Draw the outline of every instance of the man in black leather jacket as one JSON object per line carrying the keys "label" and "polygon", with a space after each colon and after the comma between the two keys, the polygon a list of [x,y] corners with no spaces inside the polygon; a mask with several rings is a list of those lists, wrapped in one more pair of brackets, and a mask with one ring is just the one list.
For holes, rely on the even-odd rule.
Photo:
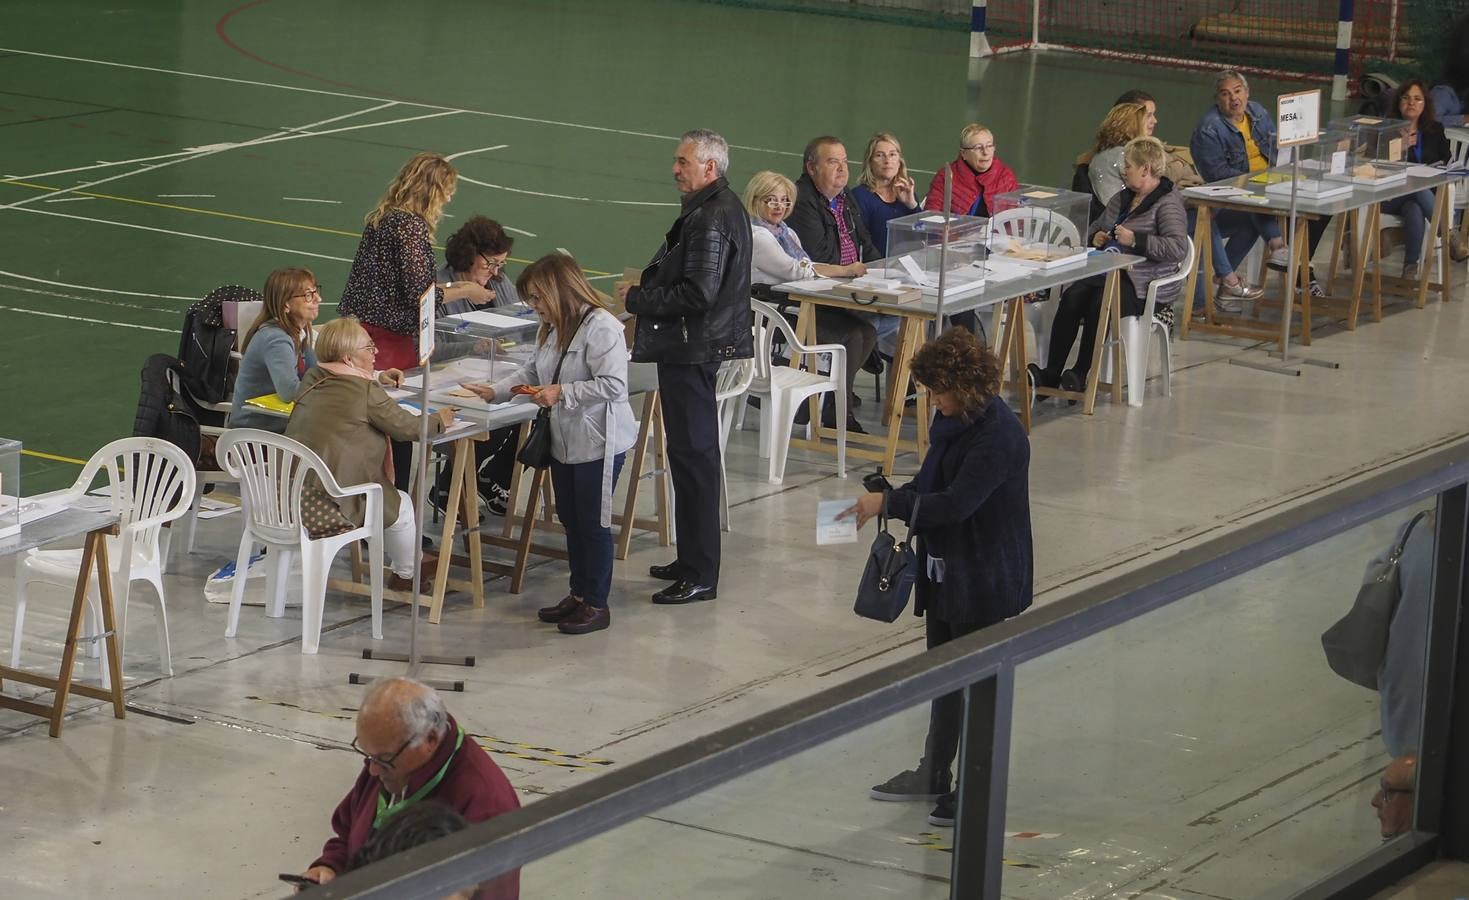
{"label": "man in black leather jacket", "polygon": [[637,315],[633,361],[656,362],[675,502],[678,559],[669,564],[652,566],[649,574],[674,583],[653,595],[654,603],[677,604],[716,598],[720,560],[720,451],[714,394],[717,371],[722,361],[752,357],[750,285],[752,237],[748,214],[724,177],[728,162],[728,144],[717,133],[703,129],[687,132],[680,140],[673,167],[674,182],[683,195],[680,213],[650,264],[643,270],[639,285],[619,288],[628,311]]}

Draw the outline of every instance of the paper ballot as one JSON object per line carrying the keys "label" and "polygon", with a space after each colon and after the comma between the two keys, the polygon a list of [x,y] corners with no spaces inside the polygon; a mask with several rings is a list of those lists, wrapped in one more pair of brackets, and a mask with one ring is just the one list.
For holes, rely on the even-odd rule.
{"label": "paper ballot", "polygon": [[817,515],[816,544],[826,545],[857,542],[858,538],[855,515],[838,521],[837,516],[845,510],[851,508],[854,502],[849,499],[822,501],[818,502]]}

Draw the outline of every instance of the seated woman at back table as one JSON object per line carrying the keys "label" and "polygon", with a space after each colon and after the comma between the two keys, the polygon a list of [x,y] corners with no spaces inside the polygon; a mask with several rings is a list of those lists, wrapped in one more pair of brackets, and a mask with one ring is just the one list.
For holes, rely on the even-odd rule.
{"label": "seated woman at back table", "polygon": [[[1230,264],[1221,229],[1210,229],[1212,266],[1220,295],[1227,300],[1254,301],[1263,296],[1263,288],[1244,283]],[[1163,145],[1168,159],[1166,175],[1177,190],[1202,185],[1204,181],[1193,161],[1192,152],[1188,147],[1170,144],[1165,141]],[[1132,88],[1119,96],[1115,104],[1142,103],[1147,111],[1147,136],[1154,136],[1158,122],[1156,101],[1150,93]],[[1204,277],[1196,279],[1193,306],[1195,311],[1202,311],[1205,298]],[[1186,205],[1187,223],[1190,235],[1194,234],[1198,208]],[[1173,323],[1173,308],[1166,307],[1167,315],[1161,316],[1169,325],[1171,331]],[[1102,210],[1096,209],[1092,218],[1100,216]]]}
{"label": "seated woman at back table", "polygon": [[[1142,315],[1148,286],[1154,279],[1174,274],[1187,256],[1188,236],[1182,198],[1164,174],[1167,162],[1162,144],[1154,138],[1146,137],[1133,140],[1125,147],[1123,172],[1125,188],[1112,198],[1102,216],[1090,225],[1091,246],[1146,257],[1146,261],[1127,269],[1119,280],[1120,316]],[[1046,369],[1030,363],[1029,372],[1036,385],[1078,392],[1084,388],[1090,370],[1101,311],[1101,303],[1106,275],[1098,274],[1076,281],[1065,289],[1052,326]],[[1173,302],[1179,289],[1175,283],[1158,297],[1159,306]],[[1074,368],[1064,369],[1080,328],[1081,339]]]}
{"label": "seated woman at back table", "polygon": [[995,195],[1016,190],[1019,185],[1014,171],[997,157],[997,143],[990,129],[977,123],[970,123],[961,130],[959,157],[934,174],[924,204],[925,210],[942,211],[946,179],[953,178],[949,209],[950,213],[988,217],[991,213],[988,203]]}
{"label": "seated woman at back table", "polygon": [[[922,206],[915,195],[915,182],[909,174],[898,139],[889,132],[878,132],[869,140],[858,185],[852,192],[873,242],[882,256],[887,257],[888,224],[891,220],[922,211]],[[896,315],[874,315],[874,325],[877,331],[879,352],[890,360],[894,354],[901,318]]]}
{"label": "seated woman at back table", "polygon": [[1123,151],[1128,142],[1138,137],[1151,135],[1151,125],[1155,119],[1149,114],[1147,105],[1141,101],[1116,104],[1107,112],[1098,128],[1092,148],[1078,157],[1076,163],[1078,170],[1085,168],[1087,176],[1086,190],[1093,195],[1092,218],[1099,217],[1107,204],[1124,186],[1121,172]]}
{"label": "seated woman at back table", "polygon": [[445,265],[437,270],[435,281],[450,288],[455,284],[472,284],[485,288],[486,294],[441,301],[438,305],[438,314],[448,316],[488,306],[505,307],[520,304],[520,299],[513,281],[504,273],[513,239],[498,222],[483,215],[475,215],[467,219],[447,240],[445,246]]}
{"label": "seated woman at back table", "polygon": [[[809,258],[795,229],[786,224],[798,192],[794,183],[780,173],[766,171],[755,174],[747,185],[743,199],[752,227],[751,284],[775,284],[816,277],[856,277],[866,273],[866,265],[859,260],[848,264],[817,263]],[[850,391],[858,370],[850,361],[854,359],[867,360],[877,343],[875,328],[865,314],[819,306],[814,313],[818,339],[824,342],[844,344],[848,355],[847,386]],[[823,425],[835,428],[835,401],[829,393],[824,399],[822,410]],[[797,411],[795,423],[802,426],[809,421],[808,405],[803,403]],[[847,425],[849,431],[865,433],[849,409]]]}
{"label": "seated woman at back table", "polygon": [[[419,439],[420,418],[404,409],[384,391],[381,382],[400,382],[403,373],[393,368],[374,378],[373,363],[379,349],[354,317],[343,317],[326,324],[317,337],[318,365],[305,374],[285,434],[317,452],[340,486],[371,482],[381,486],[385,550],[393,570],[386,586],[394,590],[411,590],[415,550],[415,520],[411,498],[393,486],[392,441],[407,442]],[[313,504],[322,518],[337,517],[340,531],[322,530],[321,534],[340,533],[365,523],[366,503],[362,497],[331,498],[314,478],[303,494],[302,505]],[[446,407],[428,416],[429,436],[437,436],[453,419],[453,410]],[[426,582],[438,556],[425,551],[423,561]]]}
{"label": "seated woman at back table", "polygon": [[[1411,162],[1425,165],[1446,162],[1450,159],[1450,146],[1443,126],[1438,122],[1432,99],[1421,79],[1411,79],[1400,88],[1394,100],[1395,116],[1408,122],[1409,128],[1404,140],[1405,158]],[[1402,277],[1417,279],[1427,224],[1433,214],[1434,190],[1424,190],[1382,202],[1381,211],[1399,217],[1402,223],[1404,246],[1404,263]],[[1465,259],[1469,251],[1460,232],[1455,230],[1451,232],[1450,250],[1455,260]]]}
{"label": "seated woman at back table", "polygon": [[260,315],[246,333],[242,345],[242,357],[236,379],[229,421],[230,427],[249,427],[280,433],[285,431],[286,419],[245,405],[246,400],[274,393],[287,402],[295,400],[302,376],[317,363],[313,348],[313,324],[319,313],[321,297],[319,284],[310,269],[288,267],[272,271],[265,282],[263,306]]}
{"label": "seated woman at back table", "polygon": [[878,132],[869,140],[858,184],[852,191],[873,242],[883,256],[887,256],[887,223],[893,219],[922,211],[923,207],[915,195],[915,182],[909,174],[897,137],[887,132]]}
{"label": "seated woman at back table", "polygon": [[[514,284],[505,274],[505,265],[514,242],[498,222],[482,215],[475,215],[466,220],[448,239],[445,246],[445,265],[438,270],[434,280],[443,285],[470,284],[485,288],[486,296],[441,301],[436,308],[439,316],[453,316],[483,308],[519,306],[520,298]],[[483,440],[474,441],[476,481],[479,495],[490,513],[497,516],[506,516],[511,504],[509,488],[514,472],[516,445],[519,425],[494,430]],[[445,466],[432,493],[433,504],[442,509],[447,501],[452,470]],[[446,342],[442,334],[437,341],[452,353],[481,352],[477,342],[470,340],[465,343]],[[446,358],[444,352],[436,349],[435,360]]]}

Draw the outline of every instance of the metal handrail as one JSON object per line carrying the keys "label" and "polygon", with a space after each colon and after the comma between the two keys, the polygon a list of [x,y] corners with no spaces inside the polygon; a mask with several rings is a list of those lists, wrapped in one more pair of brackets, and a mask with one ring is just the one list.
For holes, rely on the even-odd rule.
{"label": "metal handrail", "polygon": [[321,898],[432,898],[499,875],[744,774],[995,675],[1000,669],[1068,645],[1396,510],[1469,482],[1469,441],[1456,441],[1388,470],[1375,473],[1266,519],[1246,526],[972,634],[557,793],[531,805],[345,875],[311,893]]}

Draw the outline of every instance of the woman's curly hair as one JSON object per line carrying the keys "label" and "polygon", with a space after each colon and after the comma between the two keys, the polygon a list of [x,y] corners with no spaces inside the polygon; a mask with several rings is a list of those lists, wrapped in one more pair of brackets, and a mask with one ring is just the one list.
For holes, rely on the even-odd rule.
{"label": "woman's curly hair", "polygon": [[999,392],[1001,377],[999,361],[992,351],[968,330],[961,327],[952,327],[937,338],[923,345],[914,356],[912,366],[913,377],[931,392],[950,392],[960,402],[965,420],[971,419]]}

